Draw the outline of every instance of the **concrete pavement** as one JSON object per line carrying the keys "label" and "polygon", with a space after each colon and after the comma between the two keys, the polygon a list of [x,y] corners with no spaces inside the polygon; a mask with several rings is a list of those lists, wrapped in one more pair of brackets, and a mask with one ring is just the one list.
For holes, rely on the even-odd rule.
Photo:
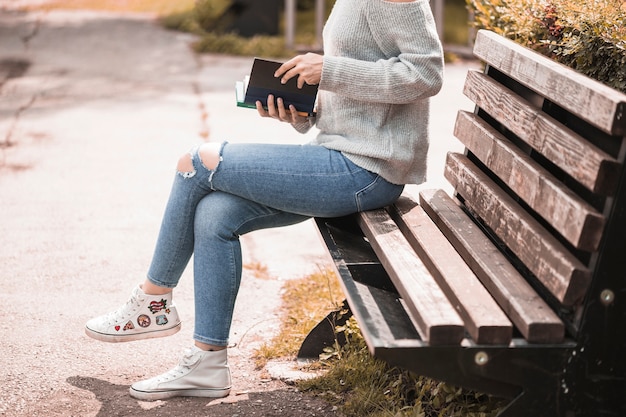
{"label": "concrete pavement", "polygon": [[[193,36],[164,30],[150,17],[84,12],[17,13],[0,0],[0,281],[2,285],[0,331],[3,349],[0,371],[4,386],[0,393],[0,416],[95,416],[106,401],[75,383],[82,377],[125,387],[138,379],[153,375],[173,365],[181,350],[191,342],[193,310],[193,284],[189,267],[175,293],[184,328],[172,338],[112,346],[91,340],[82,333],[85,320],[123,304],[132,287],[143,278],[150,259],[178,156],[204,140],[255,141],[289,143],[306,141],[314,132],[302,138],[287,125],[256,117],[255,111],[234,107],[234,83],[247,73],[252,59],[217,55],[197,56],[188,48]],[[280,382],[262,380],[249,357],[251,351],[280,327],[280,290],[284,280],[302,277],[326,264],[325,254],[310,222],[282,229],[256,232],[242,238],[246,266],[264,265],[272,279],[257,280],[252,269],[246,269],[233,325],[231,357],[235,396],[251,392],[276,389]],[[447,66],[445,90],[433,100],[431,149],[428,186],[445,186],[442,176],[444,152],[461,147],[451,134],[457,108],[472,108],[460,91],[468,65],[464,63]]]}

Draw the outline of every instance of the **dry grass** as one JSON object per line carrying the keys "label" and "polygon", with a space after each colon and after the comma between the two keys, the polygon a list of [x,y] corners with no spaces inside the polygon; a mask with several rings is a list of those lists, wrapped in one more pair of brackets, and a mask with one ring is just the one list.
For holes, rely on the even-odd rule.
{"label": "dry grass", "polygon": [[[340,407],[343,414],[349,417],[431,417],[440,416],[463,417],[493,417],[501,406],[500,402],[483,394],[469,392],[423,377],[418,377],[407,371],[393,367],[371,356],[360,333],[356,322],[353,317],[341,329],[346,337],[347,344],[309,367],[316,367],[326,369],[317,378],[297,381],[298,388],[315,394]],[[261,369],[271,359],[282,358],[293,359],[308,332],[331,311],[339,310],[342,304],[343,296],[337,276],[333,271],[323,270],[304,278],[286,282],[282,299],[282,320],[280,333],[255,352],[256,365]],[[265,269],[260,265],[253,264],[246,268],[262,273]]]}
{"label": "dry grass", "polygon": [[329,270],[324,270],[301,279],[288,281],[284,288],[282,311],[283,315],[280,333],[273,339],[260,348],[255,355],[257,366],[263,367],[268,360],[276,358],[294,358],[308,332],[330,312],[337,309],[342,303],[343,297],[336,274]]}
{"label": "dry grass", "polygon": [[26,8],[30,10],[54,10],[58,9],[73,10],[92,10],[116,12],[145,13],[154,14],[158,16],[162,16],[189,11],[195,6],[195,0],[178,0],[174,1],[168,0],[51,0],[31,5]]}

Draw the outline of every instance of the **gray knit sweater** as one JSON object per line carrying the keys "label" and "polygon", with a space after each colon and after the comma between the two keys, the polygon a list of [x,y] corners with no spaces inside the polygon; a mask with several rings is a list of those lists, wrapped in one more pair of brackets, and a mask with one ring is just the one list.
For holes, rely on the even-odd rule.
{"label": "gray knit sweater", "polygon": [[419,0],[411,2],[390,2],[382,0],[337,0],[324,29],[324,59],[318,97],[316,125],[320,132],[313,142],[340,151],[356,164],[380,175],[390,182],[397,184],[421,183],[425,181],[428,145],[429,97],[438,93],[442,85],[443,67],[443,54],[428,0]]}

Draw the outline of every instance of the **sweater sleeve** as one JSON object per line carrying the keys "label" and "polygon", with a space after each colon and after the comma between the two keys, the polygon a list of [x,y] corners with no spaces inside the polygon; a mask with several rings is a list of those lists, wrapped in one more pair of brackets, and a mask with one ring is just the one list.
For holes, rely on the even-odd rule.
{"label": "sweater sleeve", "polygon": [[399,104],[409,103],[437,94],[441,88],[443,75],[443,53],[428,0],[419,0],[412,2],[389,2],[382,0],[369,0],[365,11],[369,32],[363,36],[371,36],[378,46],[378,56],[371,56],[364,59],[360,56],[350,57],[345,54],[335,55],[325,55],[320,88],[352,99],[371,102]]}
{"label": "sweater sleeve", "polygon": [[292,124],[293,128],[298,132],[304,134],[308,132],[315,124],[315,120],[316,120],[315,116],[310,116],[312,117],[309,117],[304,121],[300,123]]}

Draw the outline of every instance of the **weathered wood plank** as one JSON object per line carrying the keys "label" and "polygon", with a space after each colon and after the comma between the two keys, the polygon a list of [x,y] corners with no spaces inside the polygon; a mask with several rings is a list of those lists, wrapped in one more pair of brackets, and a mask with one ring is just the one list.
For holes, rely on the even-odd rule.
{"label": "weathered wood plank", "polygon": [[466,206],[480,217],[485,224],[489,227],[563,305],[571,306],[582,300],[591,278],[591,272],[555,238],[522,208],[464,155],[450,153],[447,158],[444,175],[463,198]]}
{"label": "weathered wood plank", "polygon": [[527,341],[531,343],[558,343],[563,340],[565,331],[563,323],[553,311],[491,241],[467,215],[457,203],[442,190],[425,190],[420,193],[420,204],[474,272]]}
{"label": "weathered wood plank", "polygon": [[321,239],[327,246],[329,256],[336,269],[341,287],[352,312],[358,321],[364,338],[371,353],[376,355],[379,349],[387,349],[399,346],[426,346],[426,342],[422,341],[409,316],[399,299],[399,295],[395,292],[388,291],[360,282],[359,277],[354,275],[354,266],[364,260],[366,268],[371,257],[376,257],[370,245],[353,247],[355,240],[349,231],[335,226],[335,222],[340,222],[343,227],[348,222],[358,228],[356,221],[356,215],[352,217],[327,219],[321,218],[315,219]]}
{"label": "weathered wood plank", "polygon": [[393,347],[399,341],[413,340],[415,345],[426,344],[425,342],[420,343],[420,338],[404,308],[397,298],[397,294],[392,293],[372,287],[346,277],[348,269],[345,265],[336,264],[337,274],[341,277],[341,285],[351,310],[359,324],[364,338],[371,354],[376,355],[376,349]]}
{"label": "weathered wood plank", "polygon": [[477,35],[474,47],[474,55],[480,59],[576,115],[609,134],[616,135],[622,135],[626,133],[626,95],[535,52],[492,32],[485,30],[479,30]]}
{"label": "weathered wood plank", "polygon": [[404,237],[389,215],[383,208],[358,214],[359,223],[370,243],[390,276],[408,308],[423,339],[432,345],[444,345],[459,344],[464,335],[464,327],[463,322],[431,274]]}
{"label": "weathered wood plank", "polygon": [[501,123],[521,139],[587,188],[593,192],[605,195],[614,195],[619,178],[620,165],[613,157],[601,150],[573,131],[535,107],[526,100],[486,75],[475,71],[469,71],[464,88],[464,94],[485,111]]}
{"label": "weathered wood plank", "polygon": [[463,144],[535,211],[545,219],[576,248],[587,251],[597,251],[604,228],[605,218],[598,211],[572,191],[487,123],[472,113],[460,111],[457,117],[454,134]]}
{"label": "weathered wood plank", "polygon": [[420,206],[414,200],[403,197],[388,209],[391,216],[420,258],[425,264],[448,298],[456,308],[464,322],[466,330],[475,342],[479,344],[509,344],[512,338],[512,324],[480,281],[446,238]]}

